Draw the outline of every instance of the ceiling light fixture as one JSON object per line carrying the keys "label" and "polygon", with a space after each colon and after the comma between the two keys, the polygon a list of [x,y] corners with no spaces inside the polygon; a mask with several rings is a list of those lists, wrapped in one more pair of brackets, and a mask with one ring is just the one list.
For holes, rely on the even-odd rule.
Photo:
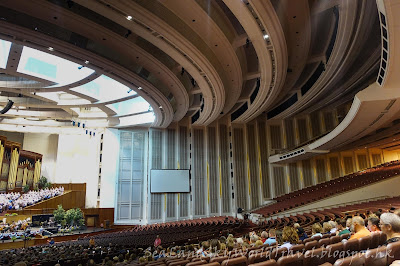
{"label": "ceiling light fixture", "polygon": [[264,39],[268,39],[269,37],[268,33],[267,35],[266,33],[263,37]]}
{"label": "ceiling light fixture", "polygon": [[127,18],[127,20],[132,20],[132,16],[129,15],[125,18]]}
{"label": "ceiling light fixture", "polygon": [[52,47],[48,47],[49,52],[50,51],[54,51],[54,48]]}
{"label": "ceiling light fixture", "polygon": [[89,64],[89,61],[87,60],[86,59],[85,64]]}

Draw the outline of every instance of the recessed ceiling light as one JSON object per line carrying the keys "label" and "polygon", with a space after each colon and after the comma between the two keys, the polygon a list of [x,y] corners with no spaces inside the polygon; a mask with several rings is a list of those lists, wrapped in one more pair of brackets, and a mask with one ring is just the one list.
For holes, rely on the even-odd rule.
{"label": "recessed ceiling light", "polygon": [[132,20],[132,16],[128,16],[126,17],[128,20]]}
{"label": "recessed ceiling light", "polygon": [[162,106],[159,106],[160,109],[162,109]]}
{"label": "recessed ceiling light", "polygon": [[86,59],[85,64],[89,64],[89,61],[87,60]]}
{"label": "recessed ceiling light", "polygon": [[54,51],[54,48],[53,47],[49,47],[48,50],[53,51]]}
{"label": "recessed ceiling light", "polygon": [[268,33],[267,35],[266,33],[263,37],[264,39],[268,39],[269,37]]}

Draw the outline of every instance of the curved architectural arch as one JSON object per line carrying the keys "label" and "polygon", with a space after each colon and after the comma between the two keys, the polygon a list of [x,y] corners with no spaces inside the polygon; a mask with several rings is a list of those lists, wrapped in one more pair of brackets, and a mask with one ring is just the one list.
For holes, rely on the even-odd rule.
{"label": "curved architectural arch", "polygon": [[[60,14],[60,8],[48,2],[37,1],[39,2],[32,1],[32,2],[21,5],[17,2],[7,2],[8,7],[26,11],[31,10],[35,10],[36,13],[28,13],[33,16],[36,16],[51,23],[57,23],[68,29],[83,36],[91,36],[94,40],[100,36],[106,37],[115,41],[107,43],[107,46],[117,51],[121,51],[127,58],[131,58],[132,61],[139,61],[142,66],[156,75],[162,72],[162,75],[158,75],[158,77],[162,77],[162,81],[174,96],[176,101],[178,102],[174,116],[175,121],[183,118],[189,107],[189,97],[185,88],[176,76],[176,75],[156,58],[132,42],[102,26],[66,10]],[[63,16],[64,21],[54,20],[53,15],[52,14],[57,13]],[[42,7],[40,8],[32,8],[35,7]],[[163,95],[166,97],[169,95]]]}
{"label": "curved architectural arch", "polygon": [[[112,76],[120,82],[130,87],[134,86],[136,93],[145,99],[153,108],[155,116],[155,121],[153,122],[153,126],[164,127],[168,126],[171,122],[173,118],[173,110],[167,98],[163,95],[151,84],[132,72],[118,65],[96,55],[90,52],[86,51],[50,37],[45,38],[39,34],[14,25],[10,25],[6,22],[1,22],[2,28],[2,32],[10,35],[15,36],[20,40],[22,35],[25,41],[30,40],[30,46],[45,47],[52,45],[58,52],[71,60],[78,62],[85,62],[85,60],[91,61],[91,67],[102,70],[101,72]],[[96,106],[103,105],[103,109],[108,102],[95,104],[79,105],[80,106]],[[68,106],[56,105],[61,108],[66,108],[77,107],[79,106],[69,105]],[[29,97],[44,99],[38,96],[30,94]],[[143,85],[144,90],[136,89]],[[162,106],[161,111],[159,106]],[[107,113],[112,114],[112,112],[108,112]]]}
{"label": "curved architectural arch", "polygon": [[[113,2],[113,7],[121,11],[118,13],[95,1],[77,1],[77,3],[89,8],[130,29],[165,52],[185,68],[195,80],[202,92],[205,103],[204,108],[195,124],[200,125],[210,123],[217,118],[222,110],[225,98],[225,92],[223,87],[223,83],[217,72],[207,59],[188,41],[171,27],[167,24],[139,5],[133,2],[126,3],[119,1]],[[134,18],[130,21],[125,18],[128,13],[135,14]]]}
{"label": "curved architectural arch", "polygon": [[[241,67],[238,59],[230,40],[227,38],[228,33],[222,31],[211,17],[211,14],[206,13],[199,4],[199,2],[194,2],[189,5],[183,5],[180,2],[172,0],[165,1],[161,1],[160,3],[176,14],[180,18],[191,28],[196,32],[209,47],[215,51],[215,55],[219,61],[224,73],[224,77],[220,77],[223,79],[225,92],[225,102],[223,111],[224,113],[229,112],[238,99],[241,92],[242,84],[243,80]],[[209,5],[216,5],[216,2],[210,2]]]}
{"label": "curved architectural arch", "polygon": [[[328,61],[326,62],[325,54],[319,61],[323,68],[321,71],[317,66],[314,74],[318,72],[317,76],[313,77],[310,73],[310,79],[315,79],[309,88],[301,93],[299,100],[274,118],[279,119],[286,118],[306,108],[319,101],[321,105],[327,98],[322,96],[327,94],[329,98],[333,96],[328,92],[337,85],[339,80],[344,76],[356,59],[356,55],[360,53],[360,49],[365,42],[373,26],[374,20],[376,16],[376,10],[372,7],[376,4],[371,1],[365,1],[359,2],[358,1],[340,1],[340,6],[337,36]],[[376,64],[378,57],[378,53],[374,53],[367,61],[365,65],[370,69]],[[365,77],[365,73],[359,73],[358,78]],[[357,80],[357,77],[350,77],[350,80]],[[342,90],[335,90],[334,93],[338,93]],[[329,49],[328,44],[323,50]],[[300,86],[302,87],[308,82],[305,82]]]}
{"label": "curved architectural arch", "polygon": [[[277,96],[286,76],[287,62],[287,50],[284,35],[278,19],[275,13],[270,2],[260,1],[249,1],[249,3],[255,11],[263,26],[268,31],[264,33],[244,2],[240,1],[225,1],[224,2],[230,9],[241,23],[244,28],[256,51],[258,56],[260,72],[261,89],[253,103],[249,106],[245,112],[234,121],[241,122],[249,121],[258,115],[271,104]],[[271,40],[269,45],[267,39]]]}

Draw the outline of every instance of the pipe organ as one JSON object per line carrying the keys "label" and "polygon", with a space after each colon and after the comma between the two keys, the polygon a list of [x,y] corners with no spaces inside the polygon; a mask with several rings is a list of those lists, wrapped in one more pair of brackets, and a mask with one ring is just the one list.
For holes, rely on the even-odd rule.
{"label": "pipe organ", "polygon": [[41,167],[42,155],[31,151],[22,150],[22,145],[16,142],[8,141],[6,137],[0,135],[0,192],[16,191],[20,191],[25,185],[29,185],[30,189],[37,188],[41,172]]}

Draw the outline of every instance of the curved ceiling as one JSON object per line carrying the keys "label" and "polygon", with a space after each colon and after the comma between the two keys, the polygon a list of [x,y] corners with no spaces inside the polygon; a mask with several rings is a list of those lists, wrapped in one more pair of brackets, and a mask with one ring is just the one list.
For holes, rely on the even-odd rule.
{"label": "curved ceiling", "polygon": [[27,118],[32,125],[36,120],[54,119],[62,127],[80,119],[88,125],[97,121],[97,126],[116,127],[128,127],[138,125],[164,127],[184,119],[195,126],[204,126],[222,118],[233,123],[245,123],[257,118],[276,120],[311,112],[350,100],[377,76],[381,51],[379,32],[379,18],[375,1],[349,0],[322,1],[298,0],[295,4],[288,0],[247,0],[239,1],[223,0],[205,1],[161,0],[157,1],[141,0],[126,1],[120,0],[17,1],[3,0],[0,5],[0,37],[3,41],[0,62],[1,103],[5,105],[8,99],[14,100],[14,108],[3,116],[3,123],[18,124],[16,118]]}

